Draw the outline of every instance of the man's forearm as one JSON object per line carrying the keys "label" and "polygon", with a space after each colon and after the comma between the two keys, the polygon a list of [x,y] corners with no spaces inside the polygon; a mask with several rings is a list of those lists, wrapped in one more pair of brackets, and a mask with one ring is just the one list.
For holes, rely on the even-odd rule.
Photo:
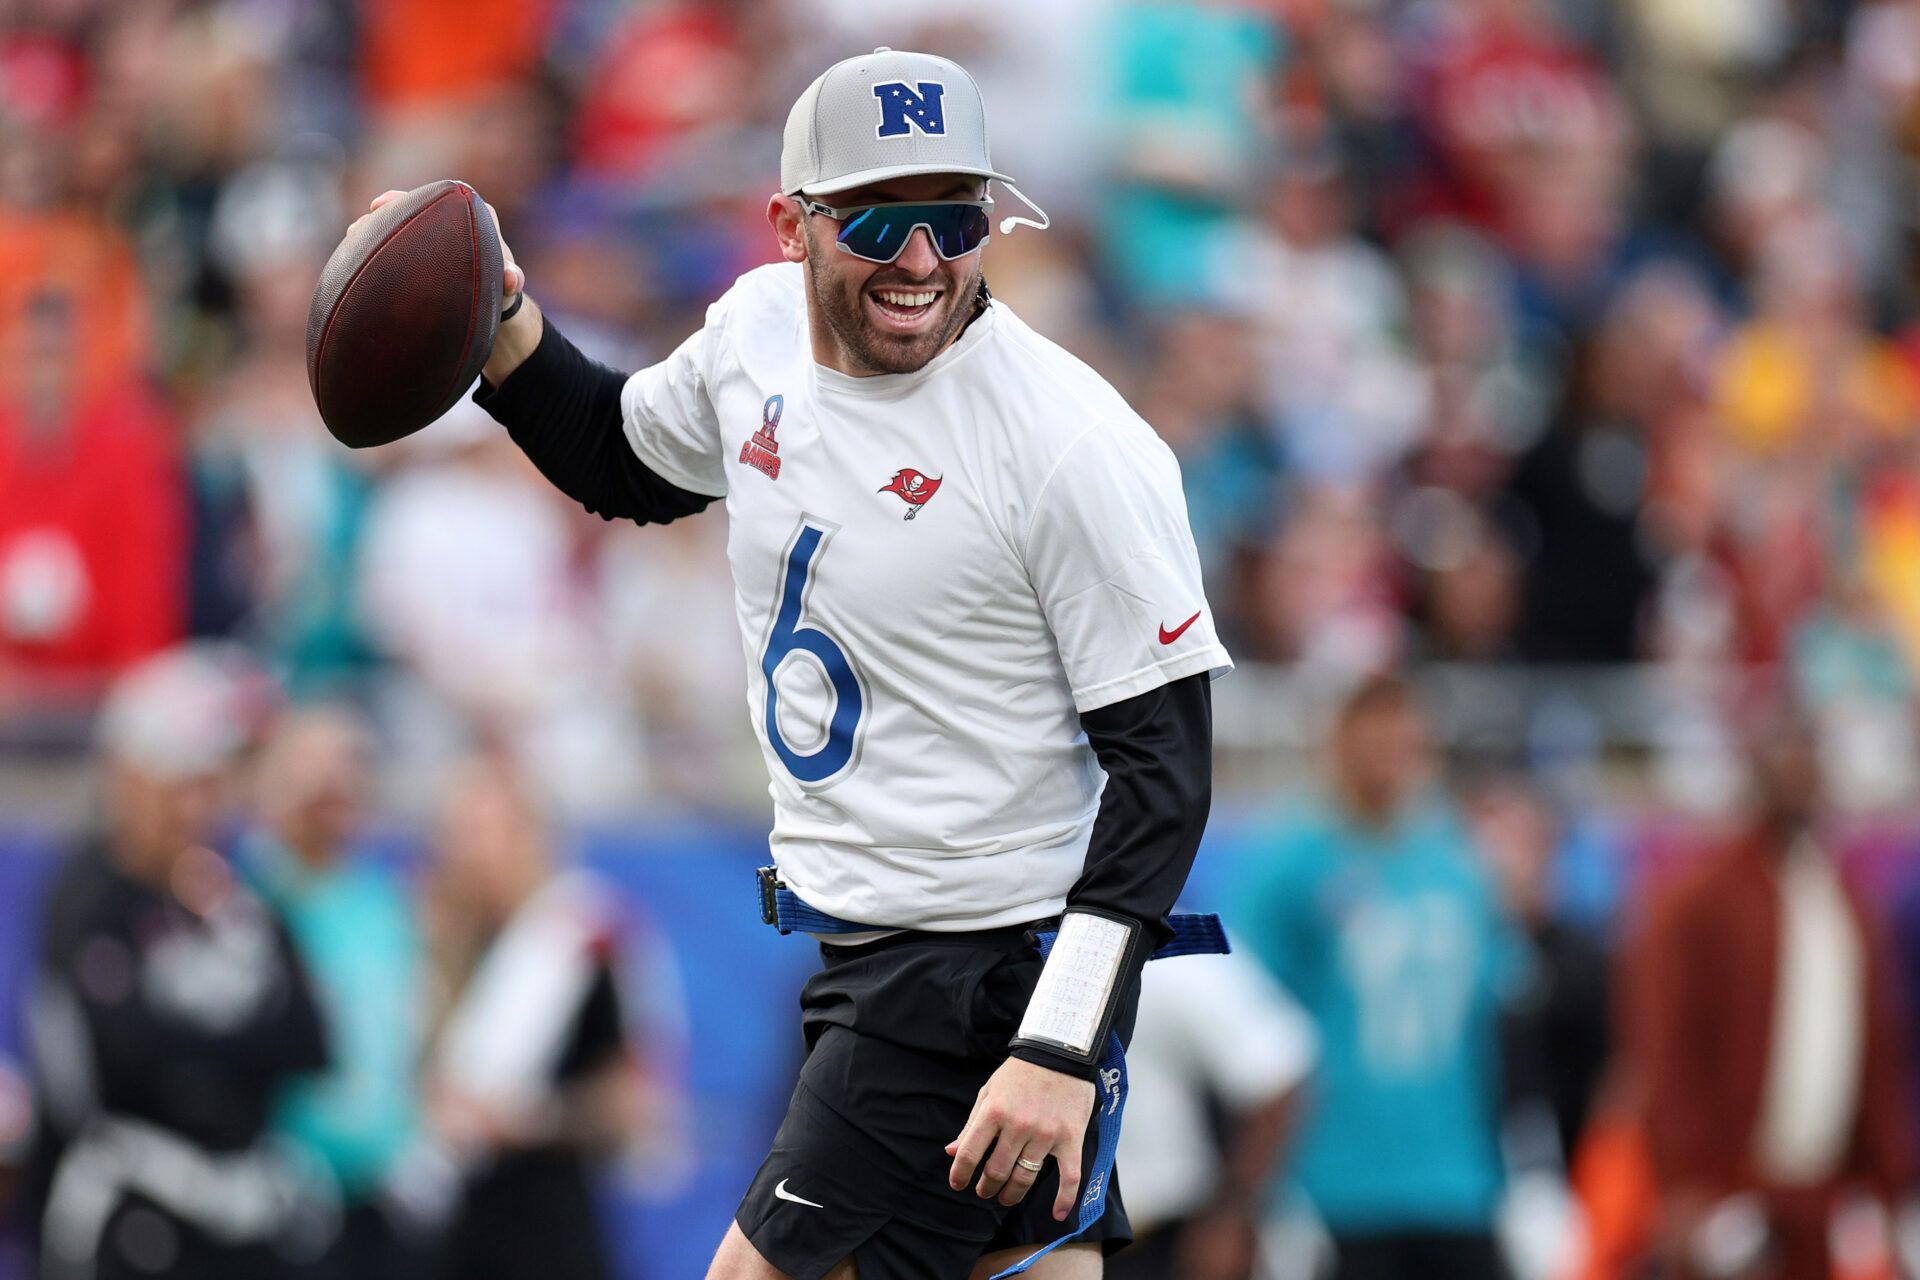
{"label": "man's forearm", "polygon": [[[1078,908],[1102,914],[1132,931],[1113,986],[1106,1026],[1118,1025],[1137,993],[1141,967],[1167,936],[1164,920],[1184,886],[1207,819],[1211,794],[1211,710],[1208,677],[1200,673],[1082,715],[1082,725],[1107,777],[1083,873],[1068,894],[1068,912]],[[1057,1052],[1026,1032],[1034,1018],[1032,1008],[1012,1051],[1015,1057],[1089,1079],[1105,1047],[1104,1026],[1081,1057]],[[1082,920],[1094,934],[1119,935],[1116,924]]]}
{"label": "man's forearm", "polygon": [[492,352],[482,370],[482,377],[490,388],[498,388],[533,352],[539,344],[543,330],[542,313],[537,303],[530,296],[522,293],[522,304],[512,317],[499,325]]}
{"label": "man's forearm", "polygon": [[1197,673],[1083,715],[1080,720],[1107,778],[1083,873],[1068,894],[1069,904],[1099,908],[1137,918],[1147,929],[1143,957],[1168,939],[1164,919],[1183,889],[1209,815],[1211,795],[1211,709],[1209,676]]}
{"label": "man's forearm", "polygon": [[[651,470],[639,458],[625,435],[620,398],[627,376],[587,358],[539,313],[530,299],[503,329],[512,350],[493,357],[512,369],[497,385],[488,374],[473,399],[508,430],[511,436],[551,483],[590,511],[606,519],[627,518],[642,523],[662,523],[703,510],[714,498],[681,489]],[[534,327],[535,339],[528,349],[526,325]]]}

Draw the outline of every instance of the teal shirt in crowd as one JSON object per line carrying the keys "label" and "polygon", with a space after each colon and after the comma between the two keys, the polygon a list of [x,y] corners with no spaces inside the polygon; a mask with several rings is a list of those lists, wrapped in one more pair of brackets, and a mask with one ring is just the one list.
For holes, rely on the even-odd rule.
{"label": "teal shirt in crowd", "polygon": [[1302,805],[1251,847],[1234,920],[1236,938],[1263,961],[1316,1021],[1323,1046],[1292,1164],[1297,1181],[1331,1231],[1358,1234],[1411,1230],[1487,1231],[1502,1180],[1498,1141],[1498,985],[1510,954],[1490,884],[1452,810],[1435,799],[1414,805],[1389,829],[1364,828],[1324,803]]}
{"label": "teal shirt in crowd", "polygon": [[257,832],[244,842],[241,863],[263,896],[282,914],[315,987],[328,1033],[331,1064],[326,1073],[301,1079],[286,1089],[276,1113],[276,1128],[333,1174],[343,1195],[353,1200],[374,1195],[399,1151],[415,1133],[418,1120],[418,1066],[422,1028],[422,951],[409,900],[395,877],[383,868],[350,856],[320,873],[308,867],[277,842]]}
{"label": "teal shirt in crowd", "polygon": [[1142,0],[1117,7],[1107,23],[1103,63],[1110,77],[1100,117],[1115,152],[1111,160],[1126,175],[1129,152],[1147,138],[1154,147],[1175,146],[1210,158],[1203,167],[1229,180],[1227,186],[1177,187],[1121,175],[1103,200],[1099,230],[1108,263],[1128,292],[1141,300],[1176,305],[1203,304],[1219,298],[1236,266],[1230,250],[1240,237],[1242,202],[1257,190],[1275,143],[1256,123],[1283,58],[1284,40],[1275,18],[1249,7]]}

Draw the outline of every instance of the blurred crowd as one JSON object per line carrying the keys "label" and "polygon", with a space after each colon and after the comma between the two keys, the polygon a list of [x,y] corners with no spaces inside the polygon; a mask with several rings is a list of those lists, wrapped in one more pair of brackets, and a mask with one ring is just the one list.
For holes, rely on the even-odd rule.
{"label": "blurred crowd", "polygon": [[516,769],[500,754],[467,755],[452,772],[417,876],[369,851],[372,742],[363,718],[342,704],[286,707],[262,670],[230,646],[177,647],[137,664],[109,687],[98,721],[99,818],[64,851],[38,909],[23,1028],[31,1113],[0,1159],[0,1275],[48,1280],[435,1280],[610,1280],[615,1273],[589,1174],[616,1158],[666,1152],[681,1107],[669,1102],[679,1046],[672,979],[649,932],[609,885],[558,858],[549,825]]}
{"label": "blurred crowd", "polygon": [[1112,1280],[1893,1280],[1920,1275],[1920,887],[1920,862],[1909,826],[1896,864],[1877,877],[1866,868],[1862,834],[1839,819],[1811,721],[1780,689],[1754,690],[1739,718],[1745,758],[1740,799],[1722,824],[1693,832],[1684,863],[1646,885],[1617,917],[1596,927],[1562,895],[1567,811],[1522,775],[1462,773],[1435,747],[1432,710],[1409,683],[1378,675],[1354,687],[1326,722],[1321,774],[1251,827],[1224,896],[1235,954],[1149,966],[1130,1058],[1134,1091],[1120,1161],[1139,1243],[1109,1263]]}
{"label": "blurred crowd", "polygon": [[[1316,727],[1318,768],[1207,859],[1237,951],[1149,966],[1128,1058],[1130,1101],[1119,1158],[1137,1243],[1108,1264],[1112,1280],[1905,1280],[1920,1273],[1920,856],[1912,824],[1864,827],[1836,806],[1815,723],[1781,684],[1753,687],[1740,714],[1741,796],[1718,823],[1690,826],[1624,904],[1598,918],[1566,889],[1573,812],[1533,777],[1447,756],[1424,695],[1398,676],[1361,679]],[[467,753],[449,772],[421,858],[402,863],[368,842],[373,735],[347,703],[294,703],[239,646],[198,642],[145,659],[110,683],[96,725],[97,817],[56,859],[31,932],[22,1070],[0,1059],[0,1278],[221,1280],[605,1280],[642,1275],[688,1240],[644,1235],[615,1264],[604,1176],[615,1166],[671,1180],[761,1149],[754,1126],[719,1124],[693,1147],[691,1096],[725,1074],[716,1044],[690,1044],[678,974],[725,972],[709,998],[737,1002],[737,957],[687,939],[669,954],[610,883],[570,863],[509,752]],[[700,1253],[731,1203],[728,1185],[675,1225]],[[734,862],[716,858],[710,891],[724,901]],[[737,1078],[725,1106],[751,1109]]]}
{"label": "blurred crowd", "polygon": [[[134,973],[62,901],[153,911],[160,1006],[184,973],[183,1022],[117,1043],[144,1090],[157,1045],[271,1026],[270,1053],[233,1068],[224,1047],[131,1105],[144,1122],[242,1159],[266,1130],[269,1096],[322,1059],[364,1072],[367,1108],[343,1129],[338,1088],[272,1104],[274,1130],[304,1136],[341,1202],[316,1228],[301,1197],[242,1204],[217,1228],[304,1232],[310,1262],[376,1274],[340,1250],[446,1248],[462,1149],[565,1152],[566,1179],[632,1102],[597,968],[546,971],[581,1017],[516,1037],[511,986],[451,995],[480,981],[488,946],[525,902],[569,912],[540,814],[596,820],[656,800],[698,807],[761,804],[720,515],[640,532],[604,525],[572,508],[469,403],[403,444],[364,453],[337,446],[320,425],[305,381],[312,285],[347,223],[384,189],[470,181],[493,206],[544,310],[592,356],[626,369],[665,355],[739,272],[774,257],[765,219],[781,122],[804,84],[830,62],[882,43],[956,58],[981,81],[995,154],[1053,224],[996,238],[986,251],[994,294],[1113,380],[1179,455],[1210,601],[1243,670],[1273,663],[1326,694],[1326,786],[1272,800],[1232,864],[1241,957],[1150,975],[1124,1163],[1140,1275],[1881,1280],[1905,1231],[1918,1258],[1912,1107],[1920,1019],[1920,0],[0,0],[0,757],[71,754],[98,742],[103,833],[63,874],[41,962],[83,1011]],[[1377,673],[1633,666],[1654,688],[1657,803],[1629,838],[1609,799],[1553,761],[1551,723],[1517,752],[1443,771],[1434,729],[1458,712]],[[182,640],[220,641],[304,709],[269,737],[232,858],[200,853],[208,766],[176,715],[158,741],[103,693]],[[435,888],[423,908],[397,885],[339,857],[355,803],[439,823]],[[525,1055],[575,1035],[567,1106],[532,1106],[556,1074]],[[150,1262],[153,1223],[136,1215],[121,1240]],[[83,1120],[66,1142],[151,1143],[146,1129],[89,1137]],[[480,1211],[468,1246],[485,1258],[500,1214]],[[430,1001],[380,977],[412,965]],[[405,1135],[440,1134],[437,1167]]]}
{"label": "blurred crowd", "polygon": [[[997,238],[987,262],[996,293],[1116,382],[1180,455],[1215,610],[1234,653],[1336,680],[1399,663],[1661,664],[1690,708],[1692,674],[1733,663],[1780,663],[1850,761],[1846,799],[1868,805],[1912,798],[1914,665],[1920,658],[1920,280],[1920,11],[1911,0],[1072,0],[871,6],[839,0],[8,0],[0,9],[0,688],[13,741],[57,741],[113,670],[183,635],[231,637],[260,654],[299,696],[350,697],[373,714],[395,795],[418,794],[461,742],[502,742],[563,813],[615,812],[647,798],[730,803],[755,792],[717,514],[639,538],[571,511],[470,404],[408,444],[356,456],[318,426],[301,362],[310,286],[345,225],[377,191],[457,174],[491,201],[546,310],[592,355],[631,368],[668,351],[739,271],[772,257],[764,216],[784,111],[819,66],[877,42],[949,53],[976,72],[994,115],[996,159],[1049,209],[1053,228]],[[1717,706],[1670,725],[1689,750],[1726,736]],[[1716,780],[1697,768],[1686,785],[1710,800]]]}

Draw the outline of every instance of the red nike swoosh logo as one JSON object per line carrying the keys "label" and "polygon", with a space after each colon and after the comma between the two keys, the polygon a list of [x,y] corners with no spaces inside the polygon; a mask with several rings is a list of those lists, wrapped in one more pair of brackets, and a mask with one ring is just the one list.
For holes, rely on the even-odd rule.
{"label": "red nike swoosh logo", "polygon": [[1163,645],[1171,644],[1181,636],[1201,615],[1201,610],[1197,612],[1175,628],[1169,631],[1162,623],[1158,634],[1159,642]]}

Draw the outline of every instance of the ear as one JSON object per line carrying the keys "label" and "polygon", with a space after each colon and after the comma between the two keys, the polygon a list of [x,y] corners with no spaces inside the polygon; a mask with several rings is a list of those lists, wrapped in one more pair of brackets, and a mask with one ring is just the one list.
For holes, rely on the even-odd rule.
{"label": "ear", "polygon": [[767,208],[767,218],[778,242],[783,259],[789,262],[804,262],[807,257],[807,242],[803,226],[805,214],[798,201],[790,196],[777,193],[770,198]]}

